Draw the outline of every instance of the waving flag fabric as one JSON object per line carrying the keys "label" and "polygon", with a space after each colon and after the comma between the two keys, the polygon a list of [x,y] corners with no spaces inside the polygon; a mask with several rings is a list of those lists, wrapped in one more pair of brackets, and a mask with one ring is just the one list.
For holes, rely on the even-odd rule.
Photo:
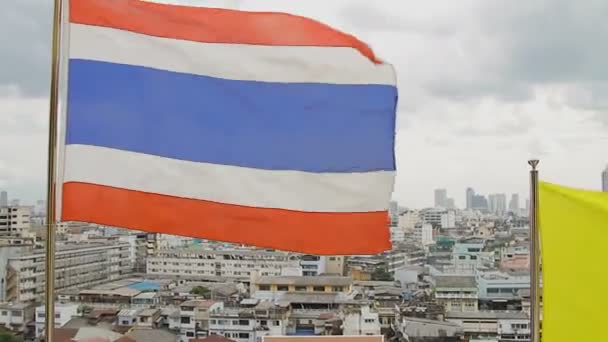
{"label": "waving flag fabric", "polygon": [[608,301],[605,295],[608,281],[608,274],[604,265],[606,258],[605,248],[608,244],[608,193],[578,189],[544,182],[539,183],[539,207],[543,278],[543,292],[542,341],[555,342],[586,341],[605,341],[604,314]]}
{"label": "waving flag fabric", "polygon": [[393,186],[395,169],[394,140],[397,93],[394,69],[377,58],[369,47],[355,38],[311,19],[280,13],[260,13],[162,4],[132,0],[71,0],[70,5],[70,34],[68,104],[61,214],[62,221],[81,221],[147,231],[167,233],[293,251],[321,254],[370,254],[390,249],[387,208]]}

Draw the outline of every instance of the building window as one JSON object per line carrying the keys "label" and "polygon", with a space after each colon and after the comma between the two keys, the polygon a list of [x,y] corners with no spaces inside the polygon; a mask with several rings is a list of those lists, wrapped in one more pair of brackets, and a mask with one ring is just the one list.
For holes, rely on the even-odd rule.
{"label": "building window", "polygon": [[[2,311],[2,316],[7,316],[7,311]],[[42,314],[42,318],[44,318],[44,314]],[[40,318],[40,313],[39,316]]]}
{"label": "building window", "polygon": [[248,339],[249,337],[249,333],[239,333],[239,338],[244,339]]}
{"label": "building window", "polygon": [[189,337],[194,337],[194,333],[190,331],[188,331],[187,333],[186,331],[186,336]]}
{"label": "building window", "polygon": [[277,288],[278,291],[287,291],[289,290],[288,286],[284,285],[279,285]]}
{"label": "building window", "polygon": [[473,260],[477,260],[477,256],[472,255],[471,257],[470,255],[470,259]]}
{"label": "building window", "polygon": [[270,291],[270,285],[259,285],[259,290],[262,291]]}
{"label": "building window", "polygon": [[365,323],[374,323],[375,321],[375,319],[365,319],[365,321],[364,319]]}
{"label": "building window", "polygon": [[466,256],[459,256],[459,260],[465,260],[466,258]]}
{"label": "building window", "polygon": [[183,324],[190,324],[190,317],[181,317],[180,323],[181,322]]}
{"label": "building window", "polygon": [[334,286],[332,289],[333,292],[340,292],[344,291],[344,288],[339,286]]}
{"label": "building window", "polygon": [[323,286],[316,286],[312,289],[316,292],[325,292],[325,287]]}
{"label": "building window", "polygon": [[261,320],[260,323],[261,326],[267,326],[268,324],[267,320]]}
{"label": "building window", "polygon": [[280,326],[280,321],[276,320],[273,322],[274,327],[275,326]]}
{"label": "building window", "polygon": [[299,292],[303,292],[307,291],[307,287],[305,286],[296,286],[295,289],[295,291]]}
{"label": "building window", "polygon": [[215,320],[210,320],[210,324],[214,324],[213,325],[217,324],[217,321]]}

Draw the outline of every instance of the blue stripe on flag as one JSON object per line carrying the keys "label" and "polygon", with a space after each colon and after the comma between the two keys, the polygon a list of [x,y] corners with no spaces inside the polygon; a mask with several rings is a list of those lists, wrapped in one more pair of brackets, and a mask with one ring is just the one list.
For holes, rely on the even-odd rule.
{"label": "blue stripe on flag", "polygon": [[67,144],[80,144],[100,146],[184,160],[274,170],[297,170],[311,172],[359,172],[395,169],[394,152],[395,110],[398,91],[393,86],[373,85],[340,85],[301,83],[276,83],[228,80],[166,71],[143,67],[84,60],[70,60],[68,99]]}

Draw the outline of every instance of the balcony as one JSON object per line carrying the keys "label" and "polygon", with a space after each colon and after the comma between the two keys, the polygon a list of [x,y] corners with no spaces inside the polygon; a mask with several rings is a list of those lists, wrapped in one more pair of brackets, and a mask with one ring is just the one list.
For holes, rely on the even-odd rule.
{"label": "balcony", "polygon": [[438,299],[478,299],[478,295],[476,294],[466,294],[462,293],[462,294],[445,293],[437,292],[434,296]]}

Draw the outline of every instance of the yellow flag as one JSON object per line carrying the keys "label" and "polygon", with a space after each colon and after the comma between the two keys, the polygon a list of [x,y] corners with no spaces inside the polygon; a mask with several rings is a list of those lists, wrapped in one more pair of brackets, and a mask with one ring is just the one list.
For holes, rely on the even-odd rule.
{"label": "yellow flag", "polygon": [[543,303],[542,342],[570,342],[574,341],[589,342],[608,341],[606,317],[608,306],[608,193],[580,190],[542,182],[539,185],[539,211],[543,276]]}

